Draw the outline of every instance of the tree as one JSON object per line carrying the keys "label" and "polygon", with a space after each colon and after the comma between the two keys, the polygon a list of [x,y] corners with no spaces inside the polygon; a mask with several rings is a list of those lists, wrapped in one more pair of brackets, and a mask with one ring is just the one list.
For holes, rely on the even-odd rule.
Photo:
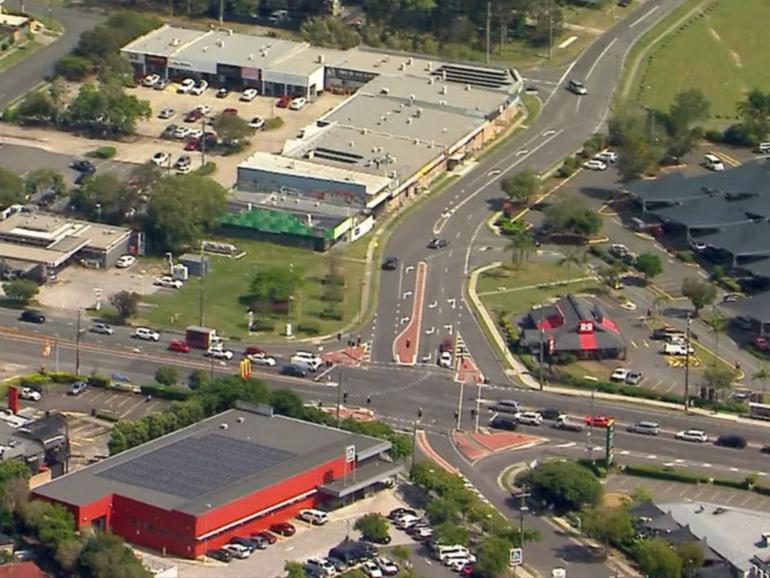
{"label": "tree", "polygon": [[702,136],[702,130],[693,126],[697,122],[707,119],[709,114],[710,103],[698,88],[681,92],[676,95],[667,115],[667,129],[669,138],[667,150],[667,155],[673,159],[679,159],[691,151]]}
{"label": "tree", "polygon": [[360,531],[364,539],[370,541],[378,543],[383,543],[389,539],[388,523],[385,517],[378,513],[369,513],[357,519],[354,525],[354,529]]}
{"label": "tree", "polygon": [[0,210],[12,205],[24,202],[25,197],[24,192],[24,185],[22,179],[15,173],[1,166],[0,167]]}
{"label": "tree", "polygon": [[576,250],[568,250],[560,260],[559,264],[562,266],[566,266],[568,274],[568,278],[572,278],[572,267],[574,266],[578,267],[584,262],[585,254],[580,252]]}
{"label": "tree", "polygon": [[558,234],[571,234],[585,237],[597,234],[601,230],[602,222],[601,217],[592,210],[587,208],[581,202],[570,200],[564,200],[553,205],[546,210],[544,224],[547,231]]}
{"label": "tree", "polygon": [[303,39],[314,45],[335,48],[348,49],[358,45],[361,39],[355,29],[348,25],[339,18],[331,16],[324,16],[322,17],[315,17],[305,20],[300,30]]}
{"label": "tree", "polygon": [[16,111],[19,118],[24,121],[29,121],[48,122],[53,118],[56,112],[56,108],[49,94],[38,91],[31,91],[19,105]]}
{"label": "tree", "polygon": [[671,547],[663,540],[659,538],[647,539],[638,542],[635,548],[635,556],[640,568],[648,578],[680,578],[682,564],[680,559]]}
{"label": "tree", "polygon": [[736,377],[736,372],[732,367],[716,362],[705,366],[703,373],[703,378],[705,385],[716,393],[718,393],[730,388]]}
{"label": "tree", "polygon": [[695,574],[703,565],[705,556],[702,547],[696,542],[686,542],[676,546],[676,553],[681,560],[682,570],[682,575],[686,578],[694,578]]}
{"label": "tree", "polygon": [[195,390],[203,385],[208,382],[209,376],[208,372],[204,370],[200,369],[193,369],[189,375],[188,380],[188,384],[191,390]]}
{"label": "tree", "polygon": [[135,316],[138,310],[138,306],[140,299],[140,295],[134,292],[124,290],[112,295],[109,300],[113,307],[115,308],[120,319],[124,321],[129,318]]}
{"label": "tree", "polygon": [[654,169],[663,155],[663,145],[668,136],[662,130],[662,122],[655,122],[658,115],[655,111],[649,111],[646,117],[639,108],[627,104],[622,107],[609,120],[609,143],[616,147],[619,153],[618,168],[623,181],[633,180]]}
{"label": "tree", "polygon": [[695,310],[694,314],[697,317],[700,310],[707,305],[713,303],[717,295],[717,290],[710,282],[692,277],[688,277],[683,280],[681,290],[682,294],[690,300]]}
{"label": "tree", "polygon": [[509,553],[512,545],[506,540],[495,536],[489,536],[484,539],[479,548],[478,552],[477,561],[473,566],[474,572],[474,576],[479,576],[483,578],[495,578],[501,575],[508,568],[509,560]]}
{"label": "tree", "polygon": [[71,200],[76,209],[91,219],[112,224],[119,224],[124,222],[126,218],[138,209],[141,203],[141,199],[138,192],[127,185],[115,171],[110,171],[89,176],[81,186],[71,190]]}
{"label": "tree", "polygon": [[406,546],[402,545],[396,545],[391,551],[391,555],[397,560],[401,567],[403,567],[407,565],[411,557],[411,552]]}
{"label": "tree", "polygon": [[93,70],[93,65],[91,61],[86,58],[72,54],[63,57],[56,63],[54,72],[57,76],[61,76],[70,81],[83,81]]}
{"label": "tree", "polygon": [[156,185],[148,205],[145,228],[149,237],[159,249],[170,250],[176,252],[180,249],[197,245],[205,231],[213,229],[218,217],[225,211],[227,191],[221,186],[210,178],[187,174],[163,177]]}
{"label": "tree", "polygon": [[534,241],[530,235],[524,230],[512,235],[508,248],[512,251],[512,261],[515,267],[521,267],[528,263],[530,257],[536,246]]}
{"label": "tree", "polygon": [[647,136],[637,133],[625,135],[622,145],[618,149],[619,156],[617,165],[622,181],[627,182],[638,178],[647,173],[653,172],[662,156],[662,148],[656,143],[659,141],[651,141]]}
{"label": "tree", "polygon": [[633,502],[637,504],[642,503],[651,503],[653,500],[653,496],[650,490],[646,486],[639,485],[634,488],[631,495]]}
{"label": "tree", "polygon": [[660,257],[646,251],[638,256],[634,263],[635,268],[644,275],[645,281],[648,281],[663,272],[663,267]]}
{"label": "tree", "polygon": [[151,191],[163,177],[163,169],[154,163],[150,161],[149,162],[133,167],[130,173],[128,181],[128,186],[140,193]]}
{"label": "tree", "polygon": [[601,497],[602,487],[599,481],[589,469],[577,463],[564,461],[565,462],[549,462],[543,463],[533,470],[525,474],[522,479],[537,494],[560,509],[567,510],[595,505]]}
{"label": "tree", "polygon": [[31,280],[20,278],[14,280],[9,282],[3,283],[3,290],[7,298],[12,301],[25,305],[30,301],[38,294],[39,290],[38,284]]}
{"label": "tree", "polygon": [[738,103],[738,112],[741,118],[741,123],[746,135],[746,139],[752,144],[757,144],[765,140],[770,130],[770,93],[765,93],[755,87],[747,95],[745,100]]}
{"label": "tree", "polygon": [[91,83],[87,83],[81,86],[76,97],[68,106],[66,115],[69,122],[75,126],[100,136],[113,135],[128,135],[134,133],[137,121],[151,117],[151,109],[148,101],[139,99],[135,96],[126,94],[122,86],[115,82],[97,86]]}
{"label": "tree", "polygon": [[275,265],[259,270],[252,281],[251,288],[253,298],[258,302],[266,302],[279,303],[288,301],[290,296],[292,296],[302,287],[303,281],[301,273],[297,270],[293,268]]}
{"label": "tree", "polygon": [[[467,545],[469,540],[469,534],[466,528],[456,522],[449,521],[445,521],[435,527],[435,534],[438,540],[442,543],[450,544]],[[435,502],[437,500],[432,500],[431,503]]]}
{"label": "tree", "polygon": [[719,357],[719,337],[724,331],[726,325],[726,321],[722,315],[715,309],[712,309],[707,320],[707,324],[714,335],[715,341],[715,353],[716,357]]}
{"label": "tree", "polygon": [[632,539],[634,535],[634,530],[632,518],[626,507],[622,506],[614,508],[600,506],[586,510],[582,520],[582,529],[590,536],[602,543],[605,548],[611,544],[621,545]]}
{"label": "tree", "polygon": [[286,578],[306,578],[307,575],[304,568],[304,565],[300,562],[292,560],[287,560],[284,565],[284,571],[286,575]]}
{"label": "tree", "polygon": [[83,549],[78,561],[79,576],[86,578],[149,578],[153,575],[123,542],[122,539],[110,533],[96,532],[87,542]]}
{"label": "tree", "polygon": [[538,194],[541,183],[537,174],[530,169],[528,169],[509,176],[503,179],[501,185],[503,190],[511,201],[518,203],[525,203],[532,197]]}
{"label": "tree", "polygon": [[168,386],[172,386],[177,384],[179,377],[178,370],[174,367],[166,366],[160,366],[155,373],[155,381],[159,384]]}
{"label": "tree", "polygon": [[760,363],[757,370],[751,377],[752,380],[761,382],[762,388],[762,402],[765,402],[764,398],[766,393],[766,385],[769,378],[770,380],[770,368],[764,363]]}
{"label": "tree", "polygon": [[60,196],[66,192],[66,187],[63,176],[60,172],[53,169],[45,168],[40,168],[27,173],[24,179],[24,183],[26,192],[31,195],[43,193],[49,191],[56,196]]}
{"label": "tree", "polygon": [[243,141],[254,133],[254,129],[250,127],[248,122],[243,118],[236,114],[223,113],[217,115],[213,121],[213,127],[218,136],[226,146],[231,146],[245,144]]}

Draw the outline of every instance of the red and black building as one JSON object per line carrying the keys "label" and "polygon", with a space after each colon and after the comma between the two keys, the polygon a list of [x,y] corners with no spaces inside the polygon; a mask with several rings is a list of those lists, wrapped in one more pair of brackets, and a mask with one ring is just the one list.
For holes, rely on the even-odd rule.
{"label": "red and black building", "polygon": [[108,529],[130,542],[178,556],[195,558],[239,535],[247,535],[293,517],[303,508],[334,505],[359,496],[378,484],[386,483],[401,471],[401,466],[385,458],[390,442],[273,414],[270,407],[240,404],[235,408],[117,455],[97,464],[59,478],[34,490],[33,497],[61,503],[74,514],[78,528]]}
{"label": "red and black building", "polygon": [[570,294],[552,304],[532,309],[521,321],[522,332],[520,344],[539,357],[541,351],[545,357],[561,354],[574,355],[581,359],[617,358],[624,359],[626,352],[626,343],[617,324],[610,319],[598,303],[593,303],[584,298]]}

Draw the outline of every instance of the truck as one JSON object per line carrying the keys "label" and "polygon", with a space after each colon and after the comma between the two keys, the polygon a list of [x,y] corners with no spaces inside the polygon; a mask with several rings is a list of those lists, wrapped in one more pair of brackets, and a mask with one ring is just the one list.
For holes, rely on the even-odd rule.
{"label": "truck", "polygon": [[185,343],[192,348],[208,350],[209,349],[221,345],[221,340],[214,329],[198,326],[188,326],[185,331]]}
{"label": "truck", "polygon": [[583,423],[570,418],[571,417],[564,415],[560,415],[557,419],[554,425],[555,428],[564,430],[569,431],[573,431],[580,432],[585,428]]}

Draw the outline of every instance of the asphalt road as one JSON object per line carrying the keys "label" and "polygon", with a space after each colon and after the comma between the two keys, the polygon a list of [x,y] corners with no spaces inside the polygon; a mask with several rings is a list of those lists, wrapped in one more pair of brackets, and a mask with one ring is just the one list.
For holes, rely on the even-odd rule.
{"label": "asphalt road", "polygon": [[[69,53],[77,44],[79,38],[82,33],[92,28],[105,19],[102,14],[75,8],[65,7],[59,4],[52,4],[52,17],[60,22],[64,28],[64,34],[55,42],[42,48],[29,57],[23,60],[0,74],[0,109],[4,108],[10,102],[23,95],[41,82],[52,73],[55,63],[62,57]],[[48,16],[49,3],[36,0],[25,0],[25,9],[38,15]]]}

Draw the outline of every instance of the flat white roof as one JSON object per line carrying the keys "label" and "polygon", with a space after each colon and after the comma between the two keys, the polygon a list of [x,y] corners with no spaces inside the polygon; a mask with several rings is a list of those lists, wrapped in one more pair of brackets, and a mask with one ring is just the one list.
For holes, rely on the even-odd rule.
{"label": "flat white roof", "polygon": [[175,27],[164,25],[159,28],[148,33],[134,40],[122,48],[122,52],[160,56],[171,57],[175,55],[182,49],[194,41],[206,36],[211,32],[207,31]]}
{"label": "flat white roof", "polygon": [[389,178],[360,171],[333,166],[307,160],[293,158],[262,152],[256,152],[239,165],[238,169],[246,169],[263,170],[281,174],[315,178],[339,182],[350,182],[366,187],[366,195],[375,195],[387,187],[392,182]]}
{"label": "flat white roof", "polygon": [[173,56],[177,60],[189,60],[204,61],[242,67],[264,69],[270,67],[274,63],[306,49],[310,45],[281,39],[230,32],[226,30],[215,30],[191,42],[180,50]]}

